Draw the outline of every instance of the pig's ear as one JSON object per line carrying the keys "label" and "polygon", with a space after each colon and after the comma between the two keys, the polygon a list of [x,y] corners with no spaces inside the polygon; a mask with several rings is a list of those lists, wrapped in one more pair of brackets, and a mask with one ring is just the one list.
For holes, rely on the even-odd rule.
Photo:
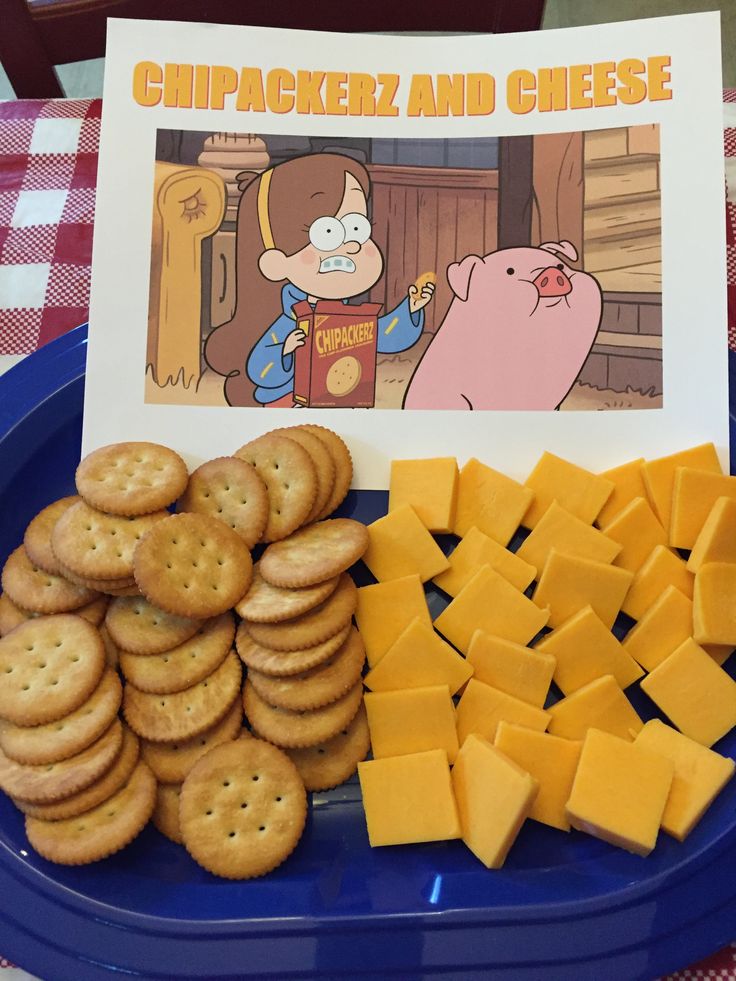
{"label": "pig's ear", "polygon": [[558,243],[543,243],[538,248],[557,254],[564,256],[573,263],[578,260],[578,254],[576,248],[571,242],[564,240]]}
{"label": "pig's ear", "polygon": [[450,286],[456,296],[463,301],[467,300],[469,294],[470,280],[473,272],[477,264],[482,263],[482,259],[475,255],[468,255],[459,263],[454,263],[449,266],[447,270],[447,278]]}

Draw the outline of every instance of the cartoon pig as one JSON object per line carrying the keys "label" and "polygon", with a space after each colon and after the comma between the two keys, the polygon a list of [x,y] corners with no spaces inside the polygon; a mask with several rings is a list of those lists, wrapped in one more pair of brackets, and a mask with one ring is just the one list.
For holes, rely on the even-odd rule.
{"label": "cartoon pig", "polygon": [[599,284],[591,275],[571,268],[564,259],[575,261],[578,255],[573,244],[566,241],[531,247],[508,248],[480,257],[471,255],[449,266],[446,274],[454,296],[445,318],[415,370],[404,399],[404,409],[442,409],[552,410],[558,407],[573,384],[591,348],[599,326],[602,310],[602,296]]}

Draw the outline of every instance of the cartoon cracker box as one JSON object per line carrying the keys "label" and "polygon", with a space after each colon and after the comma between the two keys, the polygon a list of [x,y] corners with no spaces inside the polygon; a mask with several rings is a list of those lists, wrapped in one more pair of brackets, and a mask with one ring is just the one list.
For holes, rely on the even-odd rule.
{"label": "cartoon cracker box", "polygon": [[374,405],[379,304],[371,303],[348,305],[341,302],[321,300],[313,308],[307,301],[300,301],[293,306],[298,328],[306,333],[306,342],[295,352],[294,403],[310,407],[368,408]]}

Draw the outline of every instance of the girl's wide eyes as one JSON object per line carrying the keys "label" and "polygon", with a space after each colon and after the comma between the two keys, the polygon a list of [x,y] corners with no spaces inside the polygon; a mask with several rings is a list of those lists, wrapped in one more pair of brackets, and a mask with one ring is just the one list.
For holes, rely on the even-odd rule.
{"label": "girl's wide eyes", "polygon": [[358,213],[351,213],[341,218],[341,223],[345,230],[345,241],[349,242],[354,241],[363,244],[371,237],[371,227],[370,223],[365,215]]}
{"label": "girl's wide eyes", "polygon": [[311,225],[309,231],[309,239],[311,244],[320,251],[330,251],[342,245],[345,240],[345,229],[340,221],[334,217],[323,216],[315,220]]}

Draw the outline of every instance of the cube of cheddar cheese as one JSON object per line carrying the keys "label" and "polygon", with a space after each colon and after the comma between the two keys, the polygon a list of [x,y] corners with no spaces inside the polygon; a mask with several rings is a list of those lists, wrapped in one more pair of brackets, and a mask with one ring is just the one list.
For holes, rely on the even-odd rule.
{"label": "cube of cheddar cheese", "polygon": [[399,636],[377,665],[368,672],[364,679],[365,686],[374,691],[384,691],[440,685],[446,685],[453,696],[473,674],[473,665],[460,655],[435,632],[431,626],[419,618],[415,618]]}
{"label": "cube of cheddar cheese", "polygon": [[597,525],[602,528],[606,524],[629,503],[636,497],[646,497],[646,490],[642,476],[643,457],[599,473],[599,476],[607,479],[613,483],[614,489],[600,511],[596,520]]}
{"label": "cube of cheddar cheese", "polygon": [[586,735],[566,811],[569,820],[573,827],[641,856],[647,856],[655,846],[661,821],[673,779],[674,767],[670,759],[592,727]]}
{"label": "cube of cheddar cheese", "polygon": [[537,780],[486,740],[472,734],[463,744],[452,772],[452,780],[459,816],[463,841],[487,868],[501,868],[532,806],[538,790]]}
{"label": "cube of cheddar cheese", "polygon": [[459,746],[462,746],[466,738],[473,732],[493,742],[499,722],[503,720],[517,723],[539,731],[544,731],[550,719],[550,713],[481,682],[471,678],[457,706],[456,719]]}
{"label": "cube of cheddar cheese", "polygon": [[416,574],[425,582],[449,567],[449,562],[430,533],[410,505],[402,505],[367,526],[369,545],[362,558],[374,577],[381,582]]}
{"label": "cube of cheddar cheese", "polygon": [[445,750],[438,750],[362,762],[357,764],[369,839],[372,847],[456,839],[461,836],[461,829],[451,781],[450,770]]}
{"label": "cube of cheddar cheese", "polygon": [[548,622],[548,610],[541,610],[522,593],[509,584],[504,578],[488,566],[482,566],[473,577],[434,621],[436,629],[461,651],[467,654],[473,633],[478,629],[523,644],[528,643]]}
{"label": "cube of cheddar cheese", "polygon": [[552,548],[565,553],[605,563],[611,563],[621,551],[621,545],[590,524],[582,521],[553,501],[536,524],[534,528],[518,549],[518,556],[539,569],[543,567]]}
{"label": "cube of cheddar cheese", "polygon": [[716,449],[713,443],[707,443],[645,462],[642,468],[642,475],[650,502],[664,529],[669,532],[672,501],[672,495],[675,472],[678,467],[685,466],[721,474],[722,470]]}
{"label": "cube of cheddar cheese", "polygon": [[736,723],[736,684],[694,640],[688,639],[641,681],[641,688],[683,734],[709,748],[727,734]]}
{"label": "cube of cheddar cheese", "polygon": [[688,571],[696,573],[703,564],[711,562],[723,562],[736,563],[736,501],[727,497],[719,497],[713,505],[694,544],[687,562]]}
{"label": "cube of cheddar cheese", "polygon": [[545,703],[555,668],[555,658],[550,654],[541,652],[489,634],[482,630],[476,630],[471,639],[467,659],[474,670],[474,678],[508,694],[541,708]]}
{"label": "cube of cheddar cheese", "polygon": [[449,569],[434,576],[434,583],[451,596],[457,596],[460,590],[472,577],[482,565],[488,565],[502,576],[516,588],[522,592],[535,580],[537,568],[524,561],[516,554],[486,535],[477,528],[472,526],[466,533],[449,556]]}
{"label": "cube of cheddar cheese", "polygon": [[713,562],[702,565],[695,576],[693,612],[695,642],[701,643],[736,646],[736,564],[730,563]]}
{"label": "cube of cheddar cheese", "polygon": [[673,585],[689,598],[693,597],[694,577],[687,569],[685,561],[666,546],[658,545],[652,551],[650,555],[636,573],[622,605],[623,612],[637,620],[641,619],[649,608],[656,602],[669,585]]}
{"label": "cube of cheddar cheese", "polygon": [[603,563],[564,554],[552,548],[543,570],[532,601],[541,608],[549,608],[549,625],[554,628],[559,626],[567,619],[584,607],[589,605],[608,628],[612,627],[633,579],[633,574],[626,570]]}
{"label": "cube of cheddar cheese", "polygon": [[421,752],[433,749],[444,749],[449,760],[453,764],[458,748],[454,706],[446,685],[401,690],[365,693],[364,699],[371,739],[372,752],[375,759]]}
{"label": "cube of cheddar cheese", "polygon": [[621,545],[621,550],[614,560],[614,564],[633,572],[638,570],[656,546],[667,544],[667,533],[660,523],[647,500],[639,496],[625,506],[609,523],[602,527],[603,534]]}
{"label": "cube of cheddar cheese", "polygon": [[715,798],[734,774],[734,761],[703,746],[657,719],[647,722],[634,741],[634,745],[657,753],[669,759],[674,764],[674,776],[661,823],[662,829],[682,842],[703,816]]}
{"label": "cube of cheddar cheese", "polygon": [[570,694],[592,681],[605,675],[612,675],[623,690],[643,675],[642,669],[624,649],[618,640],[589,605],[574,614],[536,644],[535,650],[553,655],[556,660],[554,680],[565,696]]}
{"label": "cube of cheddar cheese", "polygon": [[430,532],[437,533],[450,533],[453,527],[457,492],[458,474],[457,460],[453,457],[404,460],[392,460],[391,467],[388,508],[389,512],[405,504],[410,505]]}
{"label": "cube of cheddar cheese", "polygon": [[357,594],[356,622],[365,646],[369,666],[374,667],[412,621],[417,618],[431,629],[431,620],[424,591],[419,576],[415,574],[400,578],[359,588]]}
{"label": "cube of cheddar cheese", "polygon": [[511,540],[533,498],[533,492],[507,476],[471,458],[460,471],[455,516],[454,534],[462,538],[472,527],[476,527],[486,535],[504,546]]}
{"label": "cube of cheddar cheese", "polygon": [[590,728],[603,730],[628,741],[642,728],[643,723],[631,704],[612,676],[607,675],[593,681],[551,706],[548,711],[550,718],[548,729],[551,734],[570,739],[583,739]]}
{"label": "cube of cheddar cheese", "polygon": [[721,497],[727,497],[736,502],[736,477],[685,467],[676,469],[674,480],[671,519],[669,534],[669,543],[674,547],[685,549],[692,549],[715,502]]}
{"label": "cube of cheddar cheese", "polygon": [[581,467],[545,451],[525,482],[525,486],[533,490],[535,496],[532,504],[524,517],[523,523],[525,527],[533,529],[554,500],[569,512],[588,524],[593,523],[614,489],[614,483]]}
{"label": "cube of cheddar cheese", "polygon": [[674,586],[668,586],[655,602],[648,608],[641,618],[627,634],[623,642],[624,649],[648,672],[653,670],[693,634],[693,602]]}
{"label": "cube of cheddar cheese", "polygon": [[538,782],[539,790],[529,813],[530,818],[564,831],[569,831],[570,824],[564,809],[569,798],[582,746],[582,741],[571,740],[532,730],[523,726],[501,721],[498,726],[494,745],[527,772]]}

